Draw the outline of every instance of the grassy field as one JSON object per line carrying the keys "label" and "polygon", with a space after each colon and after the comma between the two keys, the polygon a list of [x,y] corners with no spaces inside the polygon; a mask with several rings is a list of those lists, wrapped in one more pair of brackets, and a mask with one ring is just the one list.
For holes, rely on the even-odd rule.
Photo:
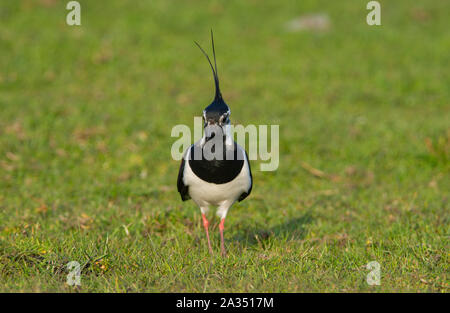
{"label": "grassy field", "polygon": [[[81,26],[66,26],[66,1],[47,0],[1,1],[0,11],[0,292],[97,292],[303,292],[314,291],[341,292],[449,292],[450,89],[450,33],[448,17],[449,1],[381,1],[381,26],[366,25],[366,1],[208,1],[81,1]],[[251,196],[231,209],[226,222],[225,238],[229,256],[223,259],[219,253],[218,219],[213,220],[213,244],[216,255],[209,257],[199,210],[192,201],[182,203],[175,187],[179,163],[171,159],[171,128],[177,124],[193,125],[193,120],[214,97],[211,71],[193,39],[209,49],[209,29],[214,28],[222,92],[232,111],[232,124],[280,124],[280,166],[276,172],[260,172],[259,161],[252,161],[254,186]],[[286,23],[304,14],[318,13],[329,17],[329,28],[288,32]],[[81,286],[76,288],[66,284],[67,262],[76,261],[82,265]],[[381,266],[381,286],[368,286],[366,263],[377,260]]]}

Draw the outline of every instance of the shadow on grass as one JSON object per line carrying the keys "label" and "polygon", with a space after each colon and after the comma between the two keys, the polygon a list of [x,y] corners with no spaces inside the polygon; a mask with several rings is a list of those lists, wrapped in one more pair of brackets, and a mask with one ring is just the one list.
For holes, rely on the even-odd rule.
{"label": "shadow on grass", "polygon": [[233,240],[248,246],[254,245],[265,242],[272,238],[284,240],[300,240],[305,237],[307,229],[307,225],[312,222],[312,215],[308,212],[300,216],[289,219],[287,222],[279,224],[269,228],[261,227],[257,225],[256,227],[245,227],[239,230],[237,235],[233,236]]}

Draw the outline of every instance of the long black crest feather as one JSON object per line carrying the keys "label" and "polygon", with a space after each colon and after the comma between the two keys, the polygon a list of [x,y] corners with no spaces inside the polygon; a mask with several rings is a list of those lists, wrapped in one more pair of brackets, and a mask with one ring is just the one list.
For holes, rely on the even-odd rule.
{"label": "long black crest feather", "polygon": [[211,69],[212,70],[216,89],[215,98],[218,99],[222,98],[219,85],[219,80],[217,72],[217,68],[215,52],[215,48],[214,44],[213,33],[211,29],[211,38],[213,53],[214,60],[214,64],[215,66],[213,67],[212,63],[208,55],[200,45],[195,41],[194,42],[199,48],[205,56],[207,59],[210,65]]}

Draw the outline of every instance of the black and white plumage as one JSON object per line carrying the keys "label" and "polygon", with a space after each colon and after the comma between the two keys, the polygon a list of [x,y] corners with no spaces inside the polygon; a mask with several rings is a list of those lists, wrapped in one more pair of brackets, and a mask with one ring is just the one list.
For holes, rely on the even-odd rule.
{"label": "black and white plumage", "polygon": [[[234,141],[228,130],[230,113],[230,109],[223,99],[220,90],[217,69],[213,36],[211,31],[211,36],[215,69],[208,56],[199,44],[195,42],[206,57],[212,69],[215,85],[215,97],[212,103],[203,111],[204,129],[204,135],[202,139],[192,145],[185,151],[180,167],[178,176],[177,187],[183,201],[191,199],[200,207],[208,241],[209,249],[212,253],[208,230],[209,223],[205,216],[211,206],[217,207],[217,213],[221,220],[219,227],[221,238],[221,246],[222,254],[225,254],[223,235],[224,223],[228,211],[235,202],[244,200],[251,192],[253,183],[250,165],[246,151]],[[204,152],[208,142],[213,139],[219,144],[214,149],[222,148],[223,157],[213,158],[206,157]]]}
{"label": "black and white plumage", "polygon": [[203,158],[200,160],[195,160],[191,157],[196,149],[201,149],[201,140],[190,147],[187,151],[181,163],[178,180],[178,190],[183,201],[191,199],[199,206],[202,212],[206,214],[211,206],[218,206],[217,212],[220,218],[225,218],[228,210],[236,201],[242,201],[250,194],[252,187],[252,178],[250,166],[245,150],[234,142],[235,154],[241,154],[241,160],[225,160],[219,161],[215,160],[209,161]]}

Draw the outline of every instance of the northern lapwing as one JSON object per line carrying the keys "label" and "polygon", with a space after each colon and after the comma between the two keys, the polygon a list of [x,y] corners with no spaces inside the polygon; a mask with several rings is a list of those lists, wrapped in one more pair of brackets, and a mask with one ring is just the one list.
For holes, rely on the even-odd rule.
{"label": "northern lapwing", "polygon": [[[203,110],[204,134],[200,140],[189,147],[184,153],[181,163],[178,176],[177,187],[183,201],[191,199],[200,207],[203,223],[206,233],[209,251],[212,255],[212,249],[208,230],[209,224],[206,215],[211,205],[217,207],[217,214],[220,218],[219,226],[221,242],[221,255],[226,256],[223,231],[225,219],[230,208],[235,202],[244,200],[250,193],[252,189],[252,177],[250,165],[246,151],[234,141],[229,131],[230,121],[230,110],[223,98],[219,86],[213,34],[211,30],[211,38],[214,61],[214,68],[208,55],[197,42],[195,42],[207,59],[212,70],[215,84],[215,97],[212,103]],[[210,142],[216,142],[212,146]]]}

